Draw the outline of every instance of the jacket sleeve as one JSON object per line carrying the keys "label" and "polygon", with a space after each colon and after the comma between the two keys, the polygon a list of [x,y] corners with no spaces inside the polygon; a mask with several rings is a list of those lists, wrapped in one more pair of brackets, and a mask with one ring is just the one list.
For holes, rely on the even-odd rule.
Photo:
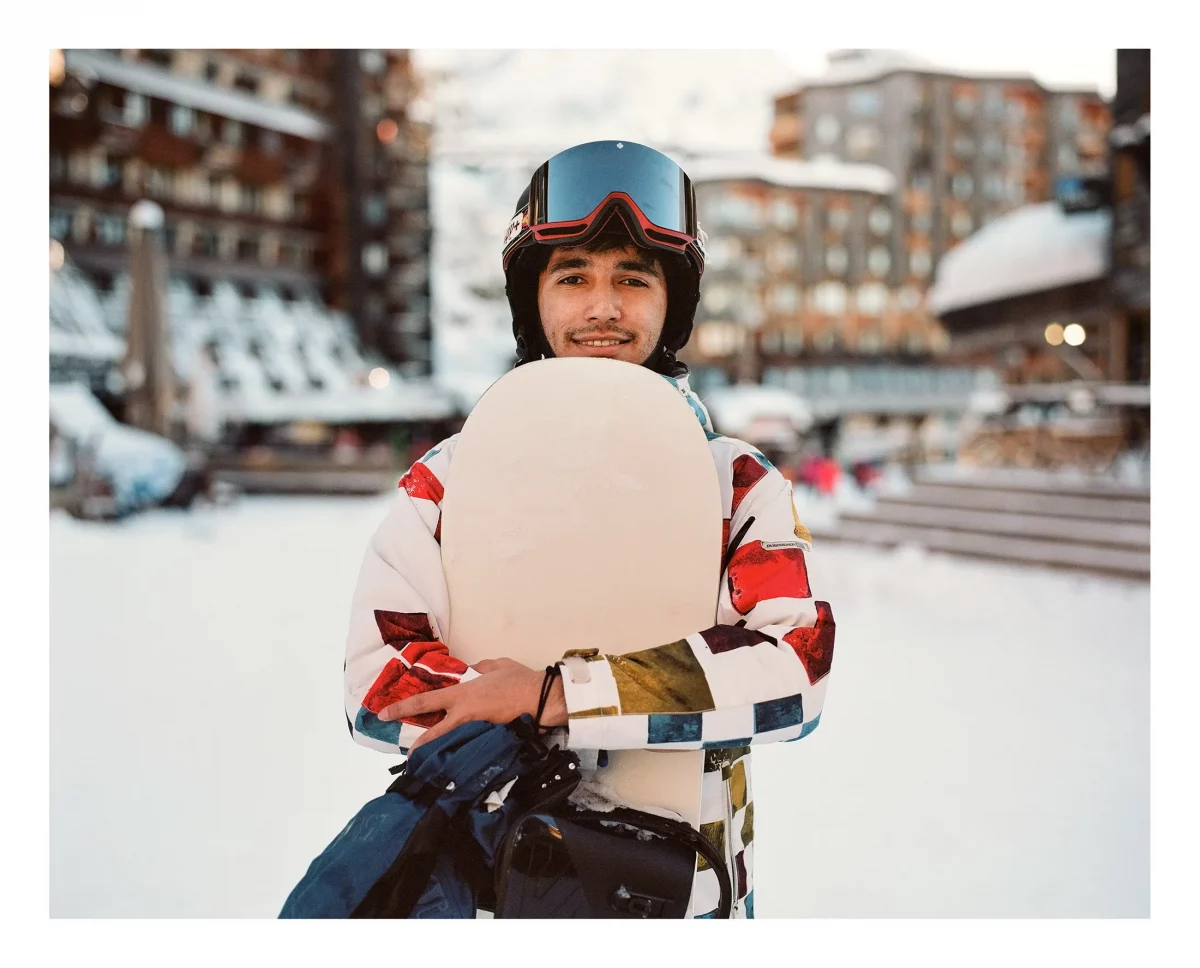
{"label": "jacket sleeve", "polygon": [[440,518],[444,473],[457,438],[451,438],[429,452],[405,474],[388,513],[371,538],[364,556],[352,601],[344,670],[344,700],[347,723],[353,739],[365,746],[387,752],[404,752],[427,727],[437,723],[444,713],[424,714],[402,722],[378,720],[377,713],[385,706],[414,694],[468,681],[479,674],[451,655],[442,640],[449,619],[448,596],[440,555]]}
{"label": "jacket sleeve", "polygon": [[591,650],[564,656],[562,676],[569,720],[569,746],[578,749],[664,748],[685,749],[728,747],[798,739],[809,734],[819,722],[833,651],[835,624],[828,603],[812,599],[805,556],[811,549],[811,536],[796,516],[790,483],[753,450],[739,455],[733,464],[731,519],[726,536],[728,566],[723,575],[715,626],[670,643],[622,655],[604,655]]}

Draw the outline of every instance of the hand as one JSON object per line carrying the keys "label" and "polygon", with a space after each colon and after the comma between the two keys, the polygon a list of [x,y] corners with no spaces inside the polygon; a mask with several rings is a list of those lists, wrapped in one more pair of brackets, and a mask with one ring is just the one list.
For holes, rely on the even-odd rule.
{"label": "hand", "polygon": [[[410,751],[464,723],[479,720],[495,723],[507,723],[525,713],[535,716],[545,673],[508,658],[479,661],[472,667],[481,675],[471,681],[416,695],[392,704],[381,710],[378,715],[382,721],[398,720],[429,712],[445,711],[445,717],[435,725],[427,729],[413,744]],[[542,726],[561,726],[567,724],[567,713],[561,678],[555,678],[541,720]]]}

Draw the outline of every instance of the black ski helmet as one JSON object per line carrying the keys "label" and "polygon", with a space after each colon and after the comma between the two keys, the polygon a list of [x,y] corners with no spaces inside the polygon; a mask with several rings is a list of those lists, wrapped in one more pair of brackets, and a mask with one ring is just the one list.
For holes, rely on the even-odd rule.
{"label": "black ski helmet", "polygon": [[689,177],[674,161],[654,149],[628,141],[599,141],[571,147],[547,160],[535,172],[518,201],[504,239],[502,257],[517,349],[517,365],[553,355],[545,338],[537,306],[537,277],[549,257],[548,246],[584,244],[617,227],[637,245],[654,250],[664,269],[669,300],[660,343],[645,365],[671,376],[687,372],[674,356],[690,339],[704,265],[706,237],[697,220],[694,190]]}

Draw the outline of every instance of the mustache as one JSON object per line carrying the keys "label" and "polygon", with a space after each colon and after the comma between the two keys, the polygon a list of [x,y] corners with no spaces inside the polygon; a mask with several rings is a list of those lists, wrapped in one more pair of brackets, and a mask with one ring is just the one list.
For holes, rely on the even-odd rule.
{"label": "mustache", "polygon": [[637,334],[623,328],[615,326],[595,326],[586,328],[568,330],[566,334],[568,339],[573,340],[593,338],[601,334],[610,334],[614,336],[632,341],[636,339]]}

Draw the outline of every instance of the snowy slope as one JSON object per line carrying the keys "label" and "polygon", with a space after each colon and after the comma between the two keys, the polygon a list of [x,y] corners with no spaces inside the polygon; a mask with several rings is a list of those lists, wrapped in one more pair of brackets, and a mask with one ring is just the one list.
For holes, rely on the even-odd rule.
{"label": "snowy slope", "polygon": [[[915,555],[828,546],[809,557],[813,589],[832,603],[838,624],[836,658],[821,727],[802,742],[755,750],[757,910],[760,916],[1146,917],[1149,912],[1149,586]],[[342,658],[350,596],[366,542],[391,498],[244,500],[234,507],[192,514],[154,511],[116,526],[82,523],[55,513],[50,522],[50,912],[52,917],[272,917],[310,862],[362,803],[385,789],[394,758],[359,747],[348,736],[341,706]]]}
{"label": "snowy slope", "polygon": [[500,243],[518,196],[538,164],[556,152],[585,141],[615,138],[642,142],[664,150],[685,165],[693,158],[766,154],[774,94],[787,87],[794,75],[772,51],[520,50],[516,51],[418,51],[416,62],[425,75],[434,124],[431,201],[434,236],[432,282],[435,372],[440,381],[473,399],[508,367],[514,347],[500,264]]}

